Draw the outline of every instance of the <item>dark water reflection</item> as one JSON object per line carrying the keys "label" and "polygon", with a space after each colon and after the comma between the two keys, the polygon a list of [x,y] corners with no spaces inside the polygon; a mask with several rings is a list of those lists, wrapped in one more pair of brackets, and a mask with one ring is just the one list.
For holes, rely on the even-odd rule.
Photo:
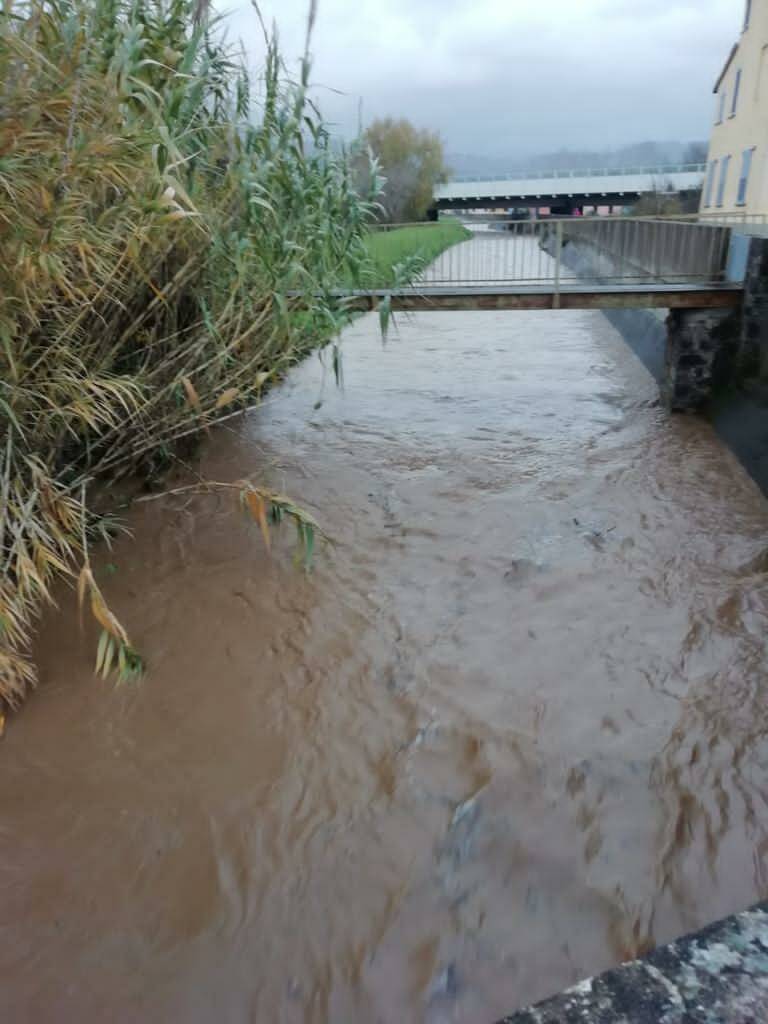
{"label": "dark water reflection", "polygon": [[313,509],[339,544],[320,557],[310,578],[292,568],[288,537],[268,560],[253,529],[225,499],[177,497],[136,507],[129,521],[136,536],[102,557],[118,567],[103,583],[152,667],[144,683],[116,690],[91,678],[93,637],[80,637],[70,596],[46,623],[39,651],[43,682],[0,744],[0,966],[5,1020],[24,1021],[482,1022],[766,895],[768,760],[766,501],[704,422],[664,414],[650,378],[603,318],[593,313],[419,314],[382,350],[374,318],[361,319],[344,339],[346,390],[321,385],[322,368],[313,358],[242,425],[216,434],[205,453],[203,473],[227,481],[259,471]]}

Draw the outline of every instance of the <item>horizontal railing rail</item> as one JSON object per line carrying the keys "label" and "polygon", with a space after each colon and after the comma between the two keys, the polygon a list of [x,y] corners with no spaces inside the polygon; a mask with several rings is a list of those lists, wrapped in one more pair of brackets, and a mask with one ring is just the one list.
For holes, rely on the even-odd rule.
{"label": "horizontal railing rail", "polygon": [[[439,228],[441,221],[431,221],[401,222],[375,222],[370,224],[368,229],[377,232],[388,232],[408,228],[418,228],[422,229]],[[455,220],[460,218],[451,218]]]}
{"label": "horizontal railing rail", "polygon": [[657,166],[635,166],[619,168],[581,168],[515,171],[502,174],[462,176],[452,177],[446,184],[458,184],[468,182],[501,181],[523,181],[543,179],[563,179],[585,177],[624,176],[647,175],[662,177],[666,175],[686,173],[704,174],[706,170],[706,163],[690,163],[686,164],[672,164]]}

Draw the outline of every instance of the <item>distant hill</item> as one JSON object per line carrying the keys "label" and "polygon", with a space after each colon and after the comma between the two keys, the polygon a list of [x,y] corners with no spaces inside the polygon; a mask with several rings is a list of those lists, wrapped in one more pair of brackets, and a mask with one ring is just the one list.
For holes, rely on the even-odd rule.
{"label": "distant hill", "polygon": [[560,170],[596,168],[619,169],[632,166],[653,166],[692,162],[702,162],[706,159],[707,145],[702,142],[661,142],[647,141],[608,150],[573,150],[563,149],[526,158],[516,158],[514,154],[492,156],[457,153],[448,154],[447,162],[454,176],[490,176],[529,171]]}

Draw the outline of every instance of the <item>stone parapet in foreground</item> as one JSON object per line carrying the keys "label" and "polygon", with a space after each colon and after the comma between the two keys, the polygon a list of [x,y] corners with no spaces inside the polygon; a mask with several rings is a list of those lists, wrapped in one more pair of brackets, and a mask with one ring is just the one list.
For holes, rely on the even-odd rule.
{"label": "stone parapet in foreground", "polygon": [[524,1009],[504,1019],[500,1024],[768,1024],[768,902],[745,912],[735,915],[654,951],[645,958],[631,962],[586,981],[534,1007]]}

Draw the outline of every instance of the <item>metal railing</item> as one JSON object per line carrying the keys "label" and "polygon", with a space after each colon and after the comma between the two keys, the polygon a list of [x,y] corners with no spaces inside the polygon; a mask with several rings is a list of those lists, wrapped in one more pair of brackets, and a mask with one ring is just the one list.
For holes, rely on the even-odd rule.
{"label": "metal railing", "polygon": [[666,219],[689,223],[694,222],[711,225],[717,225],[731,228],[736,233],[748,235],[756,235],[764,237],[768,235],[768,215],[738,211],[731,212],[706,211],[691,215],[670,215]]}
{"label": "metal railing", "polygon": [[[751,213],[744,211],[737,211],[725,212],[708,210],[689,213],[655,214],[634,215],[630,214],[611,214],[609,219],[617,219],[630,217],[664,221],[676,221],[686,223],[694,223],[717,224],[731,226],[738,226],[745,223],[754,223],[763,224],[768,223],[768,215]],[[460,216],[446,213],[444,216],[452,215],[461,220],[464,215]],[[609,216],[605,215],[604,220]]]}
{"label": "metal railing", "polygon": [[689,173],[705,174],[707,163],[689,163],[687,164],[674,164],[659,166],[638,166],[619,168],[583,168],[513,171],[504,174],[461,176],[453,177],[447,184],[470,182],[507,181],[590,177],[648,175],[661,177],[672,174]]}
{"label": "metal railing", "polygon": [[492,223],[472,232],[472,238],[447,248],[409,287],[455,288],[547,286],[557,290],[570,285],[622,286],[675,285],[710,287],[723,283],[731,229],[723,225],[647,218],[571,218]]}

